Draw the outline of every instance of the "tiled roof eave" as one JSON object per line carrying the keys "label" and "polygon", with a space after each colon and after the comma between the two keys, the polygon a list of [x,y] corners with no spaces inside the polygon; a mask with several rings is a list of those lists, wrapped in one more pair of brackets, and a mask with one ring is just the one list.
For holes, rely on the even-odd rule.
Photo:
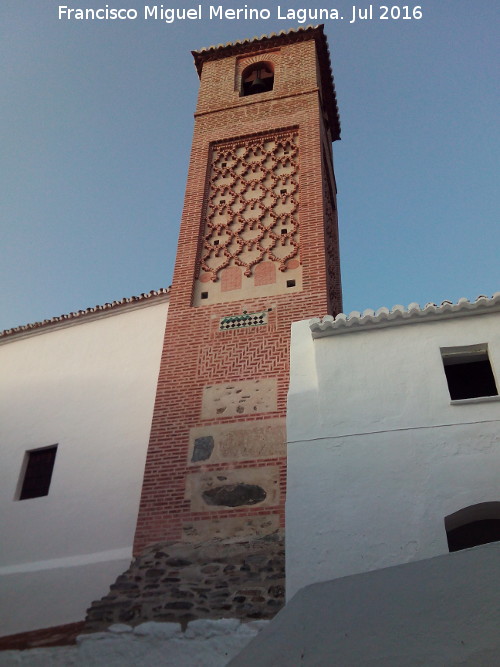
{"label": "tiled roof eave", "polygon": [[428,303],[423,309],[416,303],[412,303],[406,308],[400,305],[396,305],[390,310],[384,307],[375,311],[368,309],[362,313],[355,311],[348,315],[341,313],[335,317],[328,315],[321,318],[313,318],[309,324],[313,339],[358,331],[363,331],[424,322],[440,321],[459,317],[483,315],[500,312],[500,292],[496,292],[492,297],[480,296],[472,302],[462,297],[456,304],[446,300],[440,305]]}
{"label": "tiled roof eave", "polygon": [[309,39],[311,35],[317,31],[322,31],[323,26],[315,26],[309,25],[290,29],[287,31],[274,32],[267,35],[256,36],[224,44],[212,45],[208,47],[204,47],[197,51],[192,51],[198,73],[200,74],[205,61],[218,59],[240,54],[258,49],[267,49],[279,44],[279,45],[296,42],[305,39]]}
{"label": "tiled roof eave", "polygon": [[93,319],[109,314],[115,314],[120,310],[143,306],[158,300],[159,301],[168,300],[170,292],[170,287],[152,291],[136,296],[130,297],[81,310],[72,312],[41,321],[27,324],[0,331],[0,343],[35,333],[42,333],[49,329]]}

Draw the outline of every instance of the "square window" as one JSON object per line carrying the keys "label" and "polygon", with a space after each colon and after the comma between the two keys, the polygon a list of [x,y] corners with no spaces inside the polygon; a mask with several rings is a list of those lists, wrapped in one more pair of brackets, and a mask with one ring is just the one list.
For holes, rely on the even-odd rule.
{"label": "square window", "polygon": [[441,348],[443,363],[451,399],[457,400],[482,397],[497,396],[498,392],[489,358],[486,344],[447,348]]}
{"label": "square window", "polygon": [[286,283],[287,288],[294,287],[295,287],[296,283],[296,281],[294,280],[287,280]]}
{"label": "square window", "polygon": [[57,449],[57,445],[49,447],[26,452],[25,467],[19,500],[34,498],[48,495],[50,485],[54,466]]}

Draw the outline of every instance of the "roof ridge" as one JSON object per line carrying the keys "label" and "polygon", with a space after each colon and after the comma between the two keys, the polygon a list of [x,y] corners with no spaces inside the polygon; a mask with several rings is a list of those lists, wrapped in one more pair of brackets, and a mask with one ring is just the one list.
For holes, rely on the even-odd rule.
{"label": "roof ridge", "polygon": [[0,340],[22,332],[27,332],[49,326],[58,323],[76,319],[88,315],[113,309],[128,304],[147,300],[161,295],[170,294],[171,287],[155,290],[135,296],[127,297],[100,305],[98,305],[81,310],[75,311],[48,319],[14,327],[0,331]]}
{"label": "roof ridge", "polygon": [[322,26],[310,24],[306,26],[301,26],[287,30],[274,31],[270,33],[243,39],[225,43],[225,44],[210,45],[209,47],[203,47],[196,51],[191,52],[194,54],[201,54],[226,48],[230,48],[236,46],[244,45],[267,39],[272,39],[276,37],[285,36],[297,33],[320,28]]}

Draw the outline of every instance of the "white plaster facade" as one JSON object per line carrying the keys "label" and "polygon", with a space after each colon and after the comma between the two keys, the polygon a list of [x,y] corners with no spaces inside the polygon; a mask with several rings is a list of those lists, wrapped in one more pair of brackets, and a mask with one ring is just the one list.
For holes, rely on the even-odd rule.
{"label": "white plaster facade", "polygon": [[451,401],[442,361],[441,348],[486,344],[497,387],[500,388],[500,293],[492,298],[422,309],[412,304],[407,311],[398,306],[390,313],[386,308],[380,311],[294,324],[292,329],[291,374],[287,416],[288,474],[286,527],[287,597],[309,584],[448,553],[444,517],[473,504],[500,501],[500,397]]}
{"label": "white plaster facade", "polygon": [[[89,604],[107,592],[112,581],[129,566],[147,449],[168,305],[168,294],[166,290],[112,306],[56,320],[37,328],[22,328],[0,341],[0,536],[0,636],[81,621]],[[56,445],[58,449],[48,496],[16,501],[25,451]]]}

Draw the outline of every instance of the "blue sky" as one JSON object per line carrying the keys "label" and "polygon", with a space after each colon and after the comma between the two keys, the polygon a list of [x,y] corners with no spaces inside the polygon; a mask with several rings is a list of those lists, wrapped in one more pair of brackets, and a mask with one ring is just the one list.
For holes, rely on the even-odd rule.
{"label": "blue sky", "polygon": [[[58,2],[50,0],[2,0],[0,7],[1,106],[0,143],[0,330],[170,285],[184,193],[198,83],[190,50],[298,26],[296,21],[277,20],[277,1],[246,2],[249,7],[270,9],[270,20],[209,20],[206,1],[202,20],[166,22],[142,20],[144,4],[134,0],[108,1],[110,7],[137,8],[140,18],[134,21],[71,21],[57,19]],[[497,0],[434,0],[421,3],[421,20],[379,20],[379,5],[374,5],[374,20],[350,24],[353,3],[338,0],[328,4],[311,0],[307,7],[337,7],[345,19],[326,23],[342,125],[342,140],[333,144],[339,203],[344,311],[412,303],[426,304],[500,291],[498,203],[498,61],[500,41]],[[65,1],[70,7],[104,7],[107,2]],[[164,7],[196,7],[198,3],[164,2]],[[283,0],[282,9],[304,7],[305,3]],[[245,6],[230,0],[225,9]]]}

